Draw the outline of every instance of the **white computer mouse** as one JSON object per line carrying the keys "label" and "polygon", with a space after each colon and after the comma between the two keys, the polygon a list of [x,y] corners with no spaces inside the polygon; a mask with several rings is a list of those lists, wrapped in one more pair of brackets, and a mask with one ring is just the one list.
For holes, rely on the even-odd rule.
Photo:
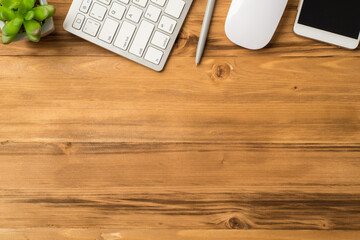
{"label": "white computer mouse", "polygon": [[270,42],[276,30],[287,4],[288,0],[232,0],[226,21],[225,30],[227,37],[234,43],[245,48],[256,50],[263,48]]}

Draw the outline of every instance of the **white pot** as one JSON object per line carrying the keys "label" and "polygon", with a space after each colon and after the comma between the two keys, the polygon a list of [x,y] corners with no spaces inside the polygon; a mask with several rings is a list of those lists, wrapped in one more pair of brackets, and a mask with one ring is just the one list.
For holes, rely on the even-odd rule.
{"label": "white pot", "polygon": [[[54,31],[55,29],[53,18],[51,18],[53,17],[46,19],[41,29],[41,37],[48,35]],[[13,41],[17,41],[21,40],[28,39],[26,32],[22,32],[17,35]],[[42,5],[47,5],[47,1],[45,0],[39,0],[41,6]],[[2,30],[3,26],[4,28],[5,22],[0,20],[0,27]]]}

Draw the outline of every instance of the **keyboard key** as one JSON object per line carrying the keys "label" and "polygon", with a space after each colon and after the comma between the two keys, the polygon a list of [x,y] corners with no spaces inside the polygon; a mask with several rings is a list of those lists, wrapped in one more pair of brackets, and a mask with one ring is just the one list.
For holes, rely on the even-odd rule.
{"label": "keyboard key", "polygon": [[84,13],[87,13],[88,12],[92,2],[92,0],[83,0],[83,1],[80,7],[80,11]]}
{"label": "keyboard key", "polygon": [[97,3],[94,3],[93,7],[90,13],[90,16],[95,18],[100,21],[102,21],[106,13],[107,9],[107,8]]}
{"label": "keyboard key", "polygon": [[159,64],[163,55],[163,52],[152,47],[149,47],[147,53],[146,53],[144,58],[149,61],[155,64]]}
{"label": "keyboard key", "polygon": [[81,14],[77,14],[77,15],[74,21],[72,26],[74,26],[72,27],[78,30],[80,30],[85,19],[85,16]]}
{"label": "keyboard key", "polygon": [[125,21],[124,21],[120,29],[116,39],[113,45],[123,50],[125,50],[127,49],[132,38],[134,34],[136,27],[136,26],[132,24]]}
{"label": "keyboard key", "polygon": [[132,6],[130,6],[126,16],[126,18],[136,23],[138,23],[143,12],[142,10],[136,7]]}
{"label": "keyboard key", "polygon": [[177,22],[176,21],[165,16],[162,16],[162,17],[158,26],[158,28],[162,30],[171,34],[174,30],[176,26]]}
{"label": "keyboard key", "polygon": [[111,1],[112,0],[97,0],[107,5],[110,5]]}
{"label": "keyboard key", "polygon": [[165,14],[166,13],[176,18],[179,18],[183,9],[185,5],[185,2],[182,0],[169,0],[169,1],[165,10]]}
{"label": "keyboard key", "polygon": [[120,0],[120,2],[122,2],[126,4],[130,3],[129,2],[129,0]]}
{"label": "keyboard key", "polygon": [[127,8],[122,5],[116,2],[114,2],[111,7],[109,13],[109,15],[119,20],[121,20],[126,10],[126,9]]}
{"label": "keyboard key", "polygon": [[141,57],[143,54],[146,46],[149,41],[150,38],[152,33],[155,26],[152,24],[144,20],[141,23],[137,33],[131,46],[129,52],[139,57]]}
{"label": "keyboard key", "polygon": [[119,25],[119,23],[118,22],[113,20],[109,18],[107,18],[104,23],[101,31],[100,32],[98,39],[99,37],[99,39],[105,41],[103,42],[111,43],[113,39]]}
{"label": "keyboard key", "polygon": [[170,38],[170,37],[158,31],[156,31],[151,42],[151,44],[152,44],[160,48],[165,49],[166,49],[167,46],[169,42]]}
{"label": "keyboard key", "polygon": [[83,32],[84,32],[92,36],[96,36],[97,33],[100,27],[100,23],[98,23],[95,21],[91,19],[88,19],[86,22],[86,23],[84,27]]}
{"label": "keyboard key", "polygon": [[149,5],[149,6],[145,14],[145,18],[146,18],[152,21],[157,22],[159,18],[161,11],[162,10],[152,5]]}
{"label": "keyboard key", "polygon": [[134,3],[142,7],[145,7],[148,1],[149,0],[133,0]]}
{"label": "keyboard key", "polygon": [[150,1],[162,7],[165,5],[166,0],[152,0]]}

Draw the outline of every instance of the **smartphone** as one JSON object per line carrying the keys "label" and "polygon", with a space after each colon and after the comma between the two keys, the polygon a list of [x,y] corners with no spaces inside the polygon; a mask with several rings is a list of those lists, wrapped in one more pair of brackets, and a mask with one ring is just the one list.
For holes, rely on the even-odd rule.
{"label": "smartphone", "polygon": [[298,11],[294,27],[294,32],[298,35],[325,42],[342,47],[350,49],[355,49],[358,47],[360,39],[360,0],[300,0]]}

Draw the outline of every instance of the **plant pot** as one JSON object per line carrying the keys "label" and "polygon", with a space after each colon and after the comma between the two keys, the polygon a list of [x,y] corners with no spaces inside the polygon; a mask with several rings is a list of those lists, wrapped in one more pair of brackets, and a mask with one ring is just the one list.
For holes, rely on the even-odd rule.
{"label": "plant pot", "polygon": [[[53,17],[46,19],[43,24],[41,30],[41,37],[48,35],[54,31],[55,29],[53,18]],[[28,39],[26,32],[20,32],[15,38],[13,41],[13,42],[22,40],[27,39]],[[47,5],[47,1],[45,0],[39,0],[40,5]],[[4,28],[5,22],[0,20],[0,27],[2,30],[3,26]]]}

